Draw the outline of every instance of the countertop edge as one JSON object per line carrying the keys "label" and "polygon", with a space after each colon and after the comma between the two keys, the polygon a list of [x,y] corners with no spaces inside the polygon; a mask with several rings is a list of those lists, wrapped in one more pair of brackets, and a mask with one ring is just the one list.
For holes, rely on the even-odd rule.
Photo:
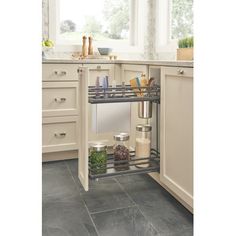
{"label": "countertop edge", "polygon": [[194,62],[192,61],[185,61],[165,60],[130,60],[126,59],[122,60],[114,60],[94,59],[85,59],[81,60],[63,59],[46,59],[42,60],[43,65],[44,64],[127,64],[142,65],[161,66],[169,66],[190,67],[194,67]]}

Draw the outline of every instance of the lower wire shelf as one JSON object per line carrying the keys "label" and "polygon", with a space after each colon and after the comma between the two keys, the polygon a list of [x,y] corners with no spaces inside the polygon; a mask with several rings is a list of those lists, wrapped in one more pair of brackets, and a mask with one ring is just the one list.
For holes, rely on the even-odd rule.
{"label": "lower wire shelf", "polygon": [[[130,160],[128,161],[115,161],[113,155],[111,154],[108,155],[106,166],[104,167],[102,171],[95,170],[91,168],[91,164],[89,162],[89,178],[94,180],[95,179],[111,177],[116,176],[132,175],[137,174],[141,174],[153,172],[160,172],[160,159],[158,153],[155,149],[152,149],[151,154],[151,156],[147,158],[136,158],[135,156],[135,152],[133,151],[130,152]],[[138,165],[147,165],[147,167],[138,167]],[[120,167],[124,170],[116,170],[120,168],[118,167]],[[124,169],[124,163],[125,165],[127,169]]]}

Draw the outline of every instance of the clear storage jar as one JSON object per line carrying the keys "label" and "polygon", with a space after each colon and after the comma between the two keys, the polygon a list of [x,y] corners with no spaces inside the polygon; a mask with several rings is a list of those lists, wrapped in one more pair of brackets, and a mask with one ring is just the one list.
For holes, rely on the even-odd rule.
{"label": "clear storage jar", "polygon": [[107,163],[107,146],[103,144],[97,144],[90,147],[90,154],[89,158],[90,164],[90,172],[92,175],[97,174],[99,174],[106,173]]}
{"label": "clear storage jar", "polygon": [[[135,154],[136,158],[149,158],[151,153],[151,132],[152,128],[150,125],[140,124],[136,126],[136,135],[135,150]],[[139,160],[135,161],[136,166],[141,168],[148,167],[149,165],[149,160],[150,159],[145,159],[143,160]],[[138,164],[143,162],[148,162],[148,163],[142,164]]]}
{"label": "clear storage jar", "polygon": [[[129,162],[130,158],[129,149],[129,134],[125,133],[120,133],[122,134],[114,135],[114,137],[115,143],[113,147],[114,151],[114,162],[115,160],[114,166],[115,170],[119,171],[124,170],[128,170],[129,168]],[[118,161],[122,161],[122,163],[115,163]]]}

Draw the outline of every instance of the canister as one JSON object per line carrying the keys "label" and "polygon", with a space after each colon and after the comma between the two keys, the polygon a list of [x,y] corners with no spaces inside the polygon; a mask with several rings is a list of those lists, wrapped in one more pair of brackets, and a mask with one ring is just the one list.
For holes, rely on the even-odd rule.
{"label": "canister", "polygon": [[[140,124],[136,126],[136,131],[135,150],[135,155],[137,159],[140,158],[147,158],[147,159],[135,161],[136,166],[139,167],[143,168],[144,167],[149,167],[149,160],[151,152],[151,134],[152,128],[150,125],[146,124]],[[148,162],[148,163],[142,164],[138,164],[143,162]]]}
{"label": "canister", "polygon": [[90,154],[89,158],[90,164],[90,168],[91,174],[99,174],[106,173],[107,161],[107,146],[103,144],[95,144],[90,147]]}
{"label": "canister", "polygon": [[[128,170],[129,168],[129,162],[130,158],[129,149],[129,134],[125,133],[119,133],[121,134],[114,135],[114,140],[115,142],[113,147],[114,151],[114,166],[115,170],[119,171],[124,170]],[[123,163],[116,163],[120,161]]]}

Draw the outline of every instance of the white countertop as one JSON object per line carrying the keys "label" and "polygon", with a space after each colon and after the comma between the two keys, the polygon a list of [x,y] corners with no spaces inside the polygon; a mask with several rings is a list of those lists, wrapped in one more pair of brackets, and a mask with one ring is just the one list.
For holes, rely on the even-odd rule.
{"label": "white countertop", "polygon": [[49,64],[127,64],[144,65],[148,65],[167,66],[188,67],[193,67],[193,61],[187,61],[165,60],[167,61],[161,60],[126,60],[128,59],[123,60],[119,60],[99,59],[66,59],[56,58],[58,59],[52,58],[54,59],[43,59],[42,63]]}

